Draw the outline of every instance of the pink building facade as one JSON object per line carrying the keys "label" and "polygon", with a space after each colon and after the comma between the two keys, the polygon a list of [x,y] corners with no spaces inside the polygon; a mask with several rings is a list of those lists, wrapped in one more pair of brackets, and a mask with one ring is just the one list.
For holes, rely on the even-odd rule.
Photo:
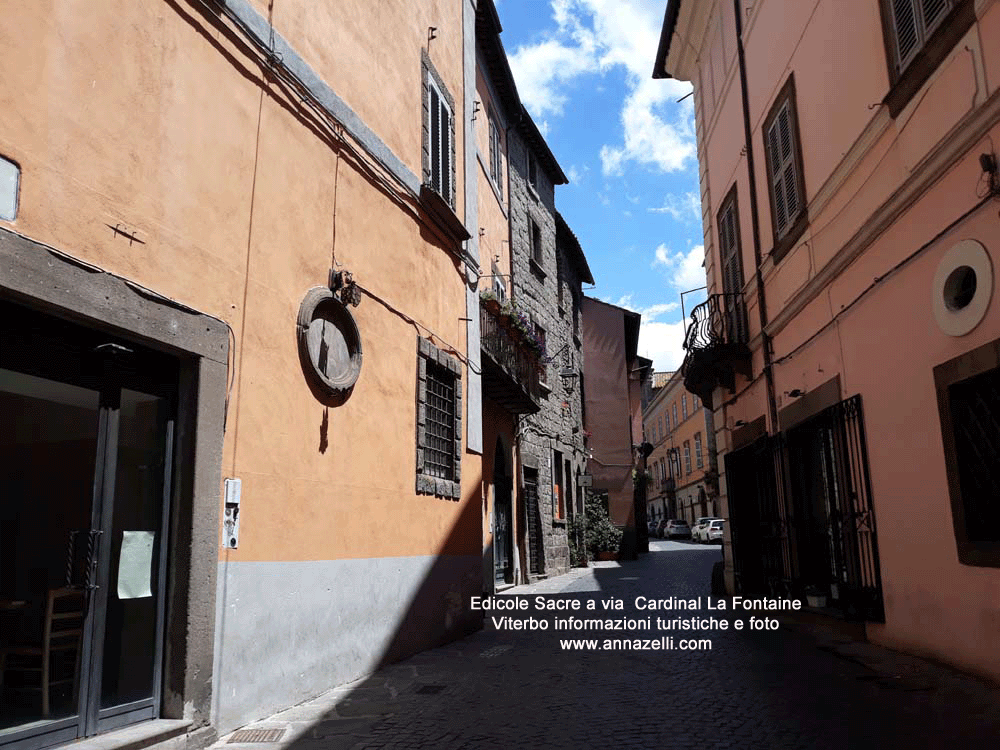
{"label": "pink building facade", "polygon": [[997,155],[1000,127],[1000,3],[985,1],[815,3],[669,0],[653,76],[693,82],[709,300],[693,312],[683,372],[686,386],[714,410],[721,470],[720,499],[727,526],[727,585],[730,591],[802,596],[864,622],[871,641],[937,658],[993,678],[1000,676],[1000,511],[997,504],[1000,429],[1000,308],[994,288],[994,270],[1000,258]]}

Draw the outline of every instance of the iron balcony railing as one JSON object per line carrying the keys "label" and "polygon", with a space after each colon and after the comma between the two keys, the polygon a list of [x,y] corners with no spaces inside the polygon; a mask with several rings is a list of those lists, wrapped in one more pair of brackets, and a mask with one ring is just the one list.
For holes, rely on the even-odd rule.
{"label": "iron balcony railing", "polygon": [[540,355],[526,343],[523,335],[509,323],[507,317],[482,305],[480,305],[480,324],[481,348],[526,394],[537,405],[541,396],[539,375],[541,366]]}
{"label": "iron balcony railing", "polygon": [[707,300],[694,308],[691,313],[691,322],[687,332],[683,346],[688,352],[708,349],[723,344],[746,344],[748,340],[747,316],[742,294],[736,293],[717,293],[709,296]]}
{"label": "iron balcony railing", "polygon": [[746,310],[742,295],[733,293],[711,294],[707,300],[692,310],[690,323],[683,345],[686,352],[681,369],[686,389],[699,396],[706,406],[713,408],[713,391],[720,385],[735,393],[735,373],[751,378],[751,354],[748,345],[749,336]]}

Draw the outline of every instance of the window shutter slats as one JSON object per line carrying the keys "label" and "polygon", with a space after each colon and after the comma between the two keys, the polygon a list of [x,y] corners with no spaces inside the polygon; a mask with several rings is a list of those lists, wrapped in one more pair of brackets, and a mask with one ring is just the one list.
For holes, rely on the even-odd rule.
{"label": "window shutter slats", "polygon": [[933,29],[936,25],[946,14],[951,5],[950,0],[921,0],[923,15],[924,27],[928,32]]}
{"label": "window shutter slats", "polygon": [[893,0],[892,8],[897,48],[897,62],[901,70],[920,46],[920,31],[918,27],[918,20],[914,5],[915,0]]}
{"label": "window shutter slats", "polygon": [[783,166],[792,156],[792,146],[790,124],[790,120],[788,104],[786,103],[779,113],[776,122],[780,136],[780,143],[781,147],[780,156],[780,162]]}
{"label": "window shutter slats", "polygon": [[433,86],[430,90],[430,110],[431,126],[430,131],[431,171],[431,187],[440,194],[441,190],[440,176],[441,172],[441,150],[440,145],[441,133],[440,110],[440,98]]}
{"label": "window shutter slats", "polygon": [[451,114],[446,104],[442,99],[441,106],[442,138],[441,150],[442,154],[442,189],[441,194],[450,205],[452,201],[452,167],[451,162],[452,150],[451,146],[452,124]]}
{"label": "window shutter slats", "polygon": [[797,193],[795,167],[794,160],[785,168],[784,175],[785,198],[787,214],[789,218],[793,217],[798,213],[799,203]]}
{"label": "window shutter slats", "polygon": [[771,162],[771,166],[772,174],[776,174],[780,172],[779,140],[777,127],[775,123],[772,127],[768,134],[769,146],[769,154]]}

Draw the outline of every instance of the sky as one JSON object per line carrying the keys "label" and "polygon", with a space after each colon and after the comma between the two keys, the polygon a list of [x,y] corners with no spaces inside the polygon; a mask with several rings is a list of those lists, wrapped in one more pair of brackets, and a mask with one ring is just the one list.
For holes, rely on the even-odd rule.
{"label": "sky", "polygon": [[[642,313],[638,354],[653,359],[655,371],[677,370],[684,356],[680,292],[705,286],[705,279],[692,97],[690,84],[670,79],[652,80],[652,71],[667,0],[496,0],[503,29],[501,36],[522,101],[540,129],[571,184],[556,188],[556,206],[580,240],[597,284],[585,294]],[[703,289],[683,297],[686,314],[706,296]]]}

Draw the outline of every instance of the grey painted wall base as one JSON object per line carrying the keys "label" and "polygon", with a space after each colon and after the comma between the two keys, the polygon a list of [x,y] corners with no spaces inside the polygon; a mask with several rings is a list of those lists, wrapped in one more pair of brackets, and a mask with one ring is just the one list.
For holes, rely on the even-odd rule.
{"label": "grey painted wall base", "polygon": [[219,562],[218,578],[216,650],[213,724],[220,735],[374,671],[381,665],[457,638],[482,627],[481,613],[469,612],[470,597],[483,593],[482,562],[478,555],[447,557],[432,556],[296,562]]}

